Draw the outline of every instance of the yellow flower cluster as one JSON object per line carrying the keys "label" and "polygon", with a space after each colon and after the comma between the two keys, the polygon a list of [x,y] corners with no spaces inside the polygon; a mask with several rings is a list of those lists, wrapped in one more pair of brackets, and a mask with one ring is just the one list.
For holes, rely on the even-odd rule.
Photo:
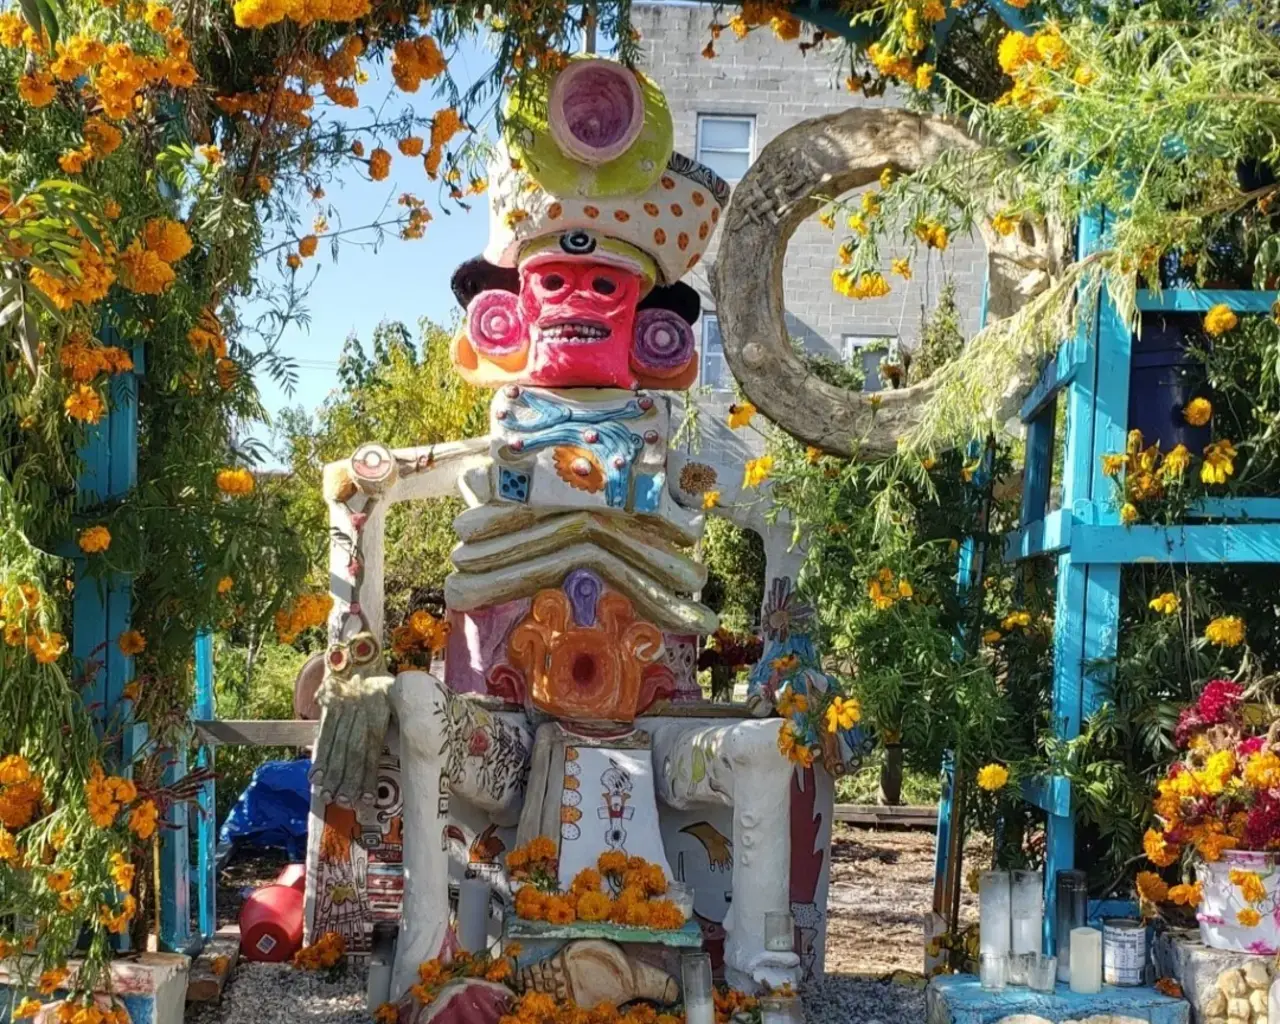
{"label": "yellow flower cluster", "polygon": [[58,355],[64,372],[73,382],[88,383],[101,374],[117,374],[133,370],[134,365],[129,354],[117,346],[105,346],[92,343],[84,333],[76,333],[71,336]]}
{"label": "yellow flower cluster", "polygon": [[[542,920],[555,924],[569,924],[579,920],[594,922],[607,920],[617,924],[665,930],[681,928],[685,922],[684,914],[669,900],[654,898],[666,894],[668,883],[664,870],[658,865],[637,857],[629,857],[620,851],[609,851],[600,855],[596,868],[583,869],[574,878],[567,892],[548,892],[529,882],[517,891],[515,905],[517,915],[525,919]],[[533,856],[555,850],[549,839],[537,849],[520,851],[530,858],[529,863],[540,861],[545,864],[550,858]],[[512,869],[514,877],[519,877],[518,869]],[[610,892],[601,888],[607,881]],[[511,869],[511,853],[507,866]]]}
{"label": "yellow flower cluster", "polygon": [[836,696],[829,705],[825,713],[825,723],[828,733],[835,733],[840,730],[852,729],[861,719],[861,711],[860,702],[855,699]]}
{"label": "yellow flower cluster", "polygon": [[773,456],[765,455],[747,461],[744,466],[743,488],[753,488],[758,487],[769,479],[774,463]]}
{"label": "yellow flower cluster", "polygon": [[1162,615],[1169,615],[1176,614],[1181,608],[1180,598],[1174,592],[1165,592],[1158,595],[1148,603],[1150,609]]}
{"label": "yellow flower cluster", "polygon": [[172,264],[184,258],[192,249],[193,243],[184,226],[178,222],[157,217],[147,222],[141,234],[133,240],[120,257],[121,279],[127,288],[140,294],[161,294],[169,288],[177,277]]}
{"label": "yellow flower cluster", "polygon": [[81,384],[74,388],[68,395],[64,403],[64,408],[68,416],[72,419],[91,424],[95,424],[99,422],[106,409],[104,402],[95,390],[87,384]]}
{"label": "yellow flower cluster", "polygon": [[11,754],[0,760],[0,823],[7,829],[17,831],[31,822],[40,806],[44,791],[42,779],[33,773],[28,762],[21,755]]}
{"label": "yellow flower cluster", "polygon": [[403,661],[418,667],[429,668],[433,656],[443,652],[450,633],[450,624],[442,619],[438,619],[428,611],[419,610],[412,613],[404,624],[392,631],[391,642],[392,649]]}
{"label": "yellow flower cluster", "polygon": [[[482,978],[487,981],[498,983],[506,981],[513,971],[510,959],[519,955],[520,947],[518,943],[508,943],[503,956],[495,958],[486,953],[472,954],[461,950],[447,961],[437,958],[421,963],[418,969],[418,983],[410,987],[409,992],[418,1003],[424,1006],[430,1005],[444,986],[458,978]],[[395,1005],[385,1004],[375,1012],[375,1021],[394,1024],[399,1017]]]}
{"label": "yellow flower cluster", "polygon": [[122,808],[136,800],[138,795],[136,787],[131,780],[118,776],[106,776],[101,766],[96,763],[92,766],[90,778],[85,782],[85,795],[90,817],[99,828],[109,828],[115,821]]}
{"label": "yellow flower cluster", "polygon": [[[1019,107],[1044,113],[1052,112],[1058,101],[1049,93],[1053,82],[1051,72],[1063,71],[1070,58],[1069,47],[1056,26],[1050,24],[1030,36],[1018,31],[1007,32],[1002,38],[997,51],[997,60],[1002,70],[1014,79],[1014,86],[997,100],[997,105],[1012,104]],[[1086,79],[1080,73],[1084,68],[1077,68],[1072,80],[1082,87],[1086,86],[1094,79],[1091,71]]]}
{"label": "yellow flower cluster", "polygon": [[807,768],[812,765],[814,758],[813,749],[806,743],[798,742],[794,724],[790,721],[785,721],[779,730],[777,741],[777,746],[780,753],[794,764],[802,768]]}
{"label": "yellow flower cluster", "polygon": [[196,322],[188,332],[187,339],[193,350],[199,355],[210,352],[219,360],[227,356],[227,345],[222,324],[213,308],[207,307],[200,312]]}
{"label": "yellow flower cluster", "polygon": [[499,1017],[498,1024],[682,1024],[684,1017],[659,1012],[651,1005],[643,1002],[633,1003],[624,1011],[613,1003],[603,1002],[591,1008],[580,1007],[570,999],[559,1000],[547,993],[528,991],[522,995],[511,1013]]}
{"label": "yellow flower cluster", "polygon": [[263,29],[288,18],[303,27],[316,21],[347,22],[355,21],[367,15],[371,9],[370,0],[236,0],[234,7],[235,24],[240,28]]}
{"label": "yellow flower cluster", "polygon": [[737,429],[749,425],[757,410],[751,402],[747,401],[730,404],[727,421],[729,429]]}
{"label": "yellow flower cluster", "polygon": [[1230,309],[1226,304],[1219,304],[1210,308],[1205,315],[1203,323],[1205,331],[1212,336],[1220,336],[1232,330],[1238,325],[1239,321],[1237,314]]}
{"label": "yellow flower cluster", "polygon": [[857,300],[883,297],[891,292],[891,287],[882,274],[878,272],[865,272],[857,275],[845,269],[838,268],[832,271],[832,285],[834,290],[843,296]]}
{"label": "yellow flower cluster", "polygon": [[280,609],[275,616],[275,624],[280,642],[289,645],[305,629],[322,625],[326,622],[333,605],[333,598],[328,593],[301,594],[290,604]]}
{"label": "yellow flower cluster", "polygon": [[81,531],[78,537],[77,542],[80,549],[87,554],[95,554],[105,552],[109,547],[112,539],[109,531],[105,526],[97,525]]}
{"label": "yellow flower cluster", "polygon": [[77,302],[88,306],[104,298],[115,279],[115,273],[112,267],[115,252],[109,241],[104,243],[102,252],[86,239],[80,239],[78,246],[79,250],[75,260],[77,275],[54,274],[33,265],[29,273],[30,282],[43,293],[60,310],[68,310]]}
{"label": "yellow flower cluster", "polygon": [[1241,618],[1234,616],[1217,617],[1209,622],[1205,629],[1204,635],[1206,640],[1219,646],[1230,648],[1238,646],[1245,641],[1245,624]]}
{"label": "yellow flower cluster", "polygon": [[447,62],[433,37],[424,35],[413,39],[402,40],[393,47],[392,74],[397,87],[406,92],[416,92],[423,81],[432,81],[446,70]]}
{"label": "yellow flower cluster", "polygon": [[248,495],[254,490],[255,484],[253,475],[248,469],[241,467],[219,469],[214,480],[218,490],[230,496],[237,497]]}
{"label": "yellow flower cluster", "polygon": [[327,932],[312,944],[298,951],[292,961],[294,967],[307,970],[326,970],[334,967],[345,957],[346,947],[344,938],[338,932]]}
{"label": "yellow flower cluster", "polygon": [[882,567],[868,585],[868,595],[872,603],[877,609],[886,610],[891,607],[899,600],[910,600],[914,595],[914,591],[908,580],[895,578],[893,571],[887,567]]}
{"label": "yellow flower cluster", "polygon": [[977,785],[982,789],[989,792],[995,792],[1005,787],[1009,780],[1010,774],[1006,767],[997,763],[990,763],[980,768],[977,773],[976,778]]}

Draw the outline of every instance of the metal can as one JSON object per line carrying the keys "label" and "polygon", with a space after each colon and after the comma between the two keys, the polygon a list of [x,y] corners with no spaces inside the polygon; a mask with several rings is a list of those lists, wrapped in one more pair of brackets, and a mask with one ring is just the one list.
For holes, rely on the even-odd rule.
{"label": "metal can", "polygon": [[1141,920],[1126,918],[1109,918],[1103,920],[1103,980],[1108,984],[1119,986],[1140,986],[1144,983],[1147,958],[1147,928]]}

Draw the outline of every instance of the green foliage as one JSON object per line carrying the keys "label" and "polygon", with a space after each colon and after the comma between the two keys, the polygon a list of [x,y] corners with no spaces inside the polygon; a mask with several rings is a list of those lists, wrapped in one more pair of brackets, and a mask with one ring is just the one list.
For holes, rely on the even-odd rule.
{"label": "green foliage", "polygon": [[709,516],[706,521],[706,530],[699,549],[700,559],[708,570],[708,580],[702,592],[702,601],[720,616],[721,627],[733,633],[757,633],[763,596],[765,568],[763,545],[758,535],[752,531],[745,530],[718,516]]}
{"label": "green foliage", "polygon": [[947,276],[939,293],[936,303],[922,324],[920,336],[915,347],[910,368],[910,376],[913,383],[928,379],[943,366],[953,361],[961,354],[965,341],[961,314],[956,301],[956,284],[954,278]]}

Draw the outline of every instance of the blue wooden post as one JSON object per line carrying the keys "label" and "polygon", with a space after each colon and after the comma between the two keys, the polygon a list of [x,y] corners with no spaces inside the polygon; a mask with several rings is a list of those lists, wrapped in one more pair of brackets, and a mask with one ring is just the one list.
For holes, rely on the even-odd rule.
{"label": "blue wooden post", "polygon": [[[216,930],[216,870],[215,863],[217,823],[216,818],[216,783],[211,778],[202,784],[199,798],[198,847],[198,913],[201,938],[206,941],[212,938]],[[213,645],[211,632],[203,631],[196,638],[195,670],[196,674],[196,697],[193,715],[196,720],[210,720],[215,717]],[[215,751],[211,745],[202,745],[197,754],[197,767],[212,772],[215,767]]]}
{"label": "blue wooden post", "polygon": [[[184,802],[175,802],[169,806],[167,824],[161,836],[160,863],[161,881],[160,898],[160,945],[167,951],[185,952],[192,944],[190,901],[190,849],[188,825],[188,808]],[[172,785],[187,775],[187,760],[185,743],[178,748],[165,751],[166,761],[163,779],[164,785]]]}

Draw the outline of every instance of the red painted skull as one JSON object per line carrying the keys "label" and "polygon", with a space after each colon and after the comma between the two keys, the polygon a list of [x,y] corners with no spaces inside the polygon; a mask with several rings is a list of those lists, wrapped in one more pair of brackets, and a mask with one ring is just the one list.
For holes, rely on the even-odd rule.
{"label": "red painted skull", "polygon": [[454,361],[462,375],[475,384],[497,386],[510,382],[549,387],[656,387],[674,389],[688,387],[696,375],[695,347],[690,325],[677,313],[661,308],[638,309],[648,281],[638,271],[590,256],[545,255],[520,265],[518,294],[491,287],[470,299],[465,334],[455,340]]}

